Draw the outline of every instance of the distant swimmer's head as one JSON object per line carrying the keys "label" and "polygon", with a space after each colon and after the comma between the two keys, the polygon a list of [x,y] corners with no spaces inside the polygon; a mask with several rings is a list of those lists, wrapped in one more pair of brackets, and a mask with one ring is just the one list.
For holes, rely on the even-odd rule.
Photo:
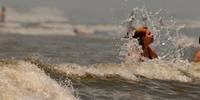
{"label": "distant swimmer's head", "polygon": [[139,39],[138,40],[140,45],[147,46],[152,43],[154,39],[153,38],[153,33],[149,30],[147,26],[141,25],[137,27],[136,28],[133,38]]}
{"label": "distant swimmer's head", "polygon": [[5,12],[6,10],[6,8],[4,6],[1,8],[2,12]]}

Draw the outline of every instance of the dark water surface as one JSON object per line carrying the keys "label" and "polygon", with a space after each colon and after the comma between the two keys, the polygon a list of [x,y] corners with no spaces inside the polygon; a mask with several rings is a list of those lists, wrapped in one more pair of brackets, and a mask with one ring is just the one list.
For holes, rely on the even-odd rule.
{"label": "dark water surface", "polygon": [[119,62],[119,60],[117,57],[118,55],[117,40],[112,38],[101,38],[87,37],[65,36],[58,35],[42,36],[16,35],[1,35],[0,38],[0,46],[1,44],[0,53],[0,57],[2,58],[13,57],[17,58],[21,58],[29,56],[34,56],[34,55],[43,57],[44,58],[50,60],[55,63],[62,63],[67,62],[81,64],[87,64],[104,63],[115,62]]}

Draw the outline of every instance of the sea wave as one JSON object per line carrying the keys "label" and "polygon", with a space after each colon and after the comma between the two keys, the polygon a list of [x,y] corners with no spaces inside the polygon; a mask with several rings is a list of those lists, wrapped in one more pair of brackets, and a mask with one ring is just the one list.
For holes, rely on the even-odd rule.
{"label": "sea wave", "polygon": [[178,23],[181,24],[185,24],[186,28],[192,28],[190,29],[198,28],[199,29],[200,28],[200,24],[199,20],[178,20]]}
{"label": "sea wave", "polygon": [[53,80],[42,71],[36,66],[35,65],[28,62],[23,61],[19,60],[15,60],[11,59],[3,60],[1,58],[0,65],[0,71],[1,69],[0,76],[1,80],[0,81],[0,94],[1,100],[23,100],[25,99],[34,100],[78,100],[78,98],[73,95],[71,88],[67,87],[62,87],[54,80]]}
{"label": "sea wave", "polygon": [[[49,100],[77,100],[80,98],[76,96],[76,90],[73,89],[72,82],[70,85],[70,80],[77,81],[81,79],[95,79],[115,81],[125,81],[133,83],[136,82],[143,81],[143,79],[152,79],[156,80],[173,81],[183,82],[195,84],[200,82],[200,73],[199,75],[200,67],[199,69],[200,63],[190,63],[186,61],[169,62],[160,60],[158,59],[151,61],[137,63],[131,63],[127,64],[123,63],[119,64],[112,63],[106,64],[107,63],[88,65],[81,65],[69,63],[57,64],[51,64],[43,61],[43,60],[36,57],[29,57],[23,60],[9,59],[0,59],[1,70],[0,74],[1,82],[0,80],[1,88],[0,92],[2,100],[6,100],[8,99],[12,100],[31,99],[36,100],[34,99],[44,100],[48,99]],[[59,82],[65,82],[63,84]],[[57,82],[54,80],[59,80]]]}
{"label": "sea wave", "polygon": [[137,63],[133,63],[125,64],[126,63],[116,64],[112,63],[108,64],[104,64],[84,65],[86,66],[81,65],[68,63],[62,64],[58,64],[54,65],[42,63],[40,60],[36,59],[30,59],[28,60],[27,60],[41,68],[50,72],[56,73],[62,76],[74,78],[76,79],[81,78],[96,78],[111,79],[120,78],[128,80],[136,81],[140,81],[140,77],[143,77],[151,79],[155,79],[171,81],[190,82],[199,82],[200,80],[199,67],[198,67],[200,64],[198,63],[190,63],[187,61],[182,61],[182,60],[174,62],[169,62],[157,59],[152,61],[142,62],[135,64]]}

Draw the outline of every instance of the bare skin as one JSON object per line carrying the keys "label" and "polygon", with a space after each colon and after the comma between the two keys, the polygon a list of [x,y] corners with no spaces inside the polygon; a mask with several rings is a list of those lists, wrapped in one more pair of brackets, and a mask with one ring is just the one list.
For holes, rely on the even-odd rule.
{"label": "bare skin", "polygon": [[194,62],[200,62],[200,51],[198,51],[195,56],[194,58]]}
{"label": "bare skin", "polygon": [[150,59],[157,58],[157,53],[156,55],[155,49],[154,49],[149,46],[152,42],[153,44],[154,38],[153,37],[153,33],[148,30],[147,29],[145,36],[142,37],[143,44],[143,48],[142,48],[144,52],[143,53],[142,55],[145,57],[150,58]]}
{"label": "bare skin", "polygon": [[[195,61],[193,62],[200,62],[200,51],[197,51],[193,60]],[[200,36],[199,38],[199,45],[200,43]]]}
{"label": "bare skin", "polygon": [[158,57],[154,48],[148,47],[144,49],[143,50],[142,56],[143,56],[150,59],[158,58]]}

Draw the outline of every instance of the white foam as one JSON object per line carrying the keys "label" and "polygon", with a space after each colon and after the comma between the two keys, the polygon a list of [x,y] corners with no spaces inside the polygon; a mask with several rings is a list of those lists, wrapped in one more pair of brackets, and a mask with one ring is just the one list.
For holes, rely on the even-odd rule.
{"label": "white foam", "polygon": [[84,77],[84,76],[89,74],[95,77],[105,77],[105,78],[109,76],[120,76],[128,80],[138,81],[140,79],[136,76],[142,76],[151,79],[167,80],[169,81],[174,80],[172,81],[188,82],[192,82],[195,80],[200,80],[199,67],[200,65],[198,64],[193,64],[186,61],[178,61],[173,63],[156,59],[152,61],[143,62],[135,64],[134,63],[124,64],[97,64],[95,65],[83,66],[75,64],[62,64],[54,67],[53,69],[65,74],[67,76]]}
{"label": "white foam", "polygon": [[67,20],[67,19],[64,15],[59,9],[47,7],[36,7],[38,8],[33,8],[28,11],[23,13],[15,10],[12,8],[7,8],[6,17],[6,21],[11,22],[9,21],[14,22],[28,22],[33,23],[38,22],[42,23],[43,22],[49,22],[47,21],[54,22],[66,22]]}
{"label": "white foam", "polygon": [[7,23],[3,25],[4,26],[0,28],[1,33],[12,34],[17,34],[32,35],[66,35],[73,36],[75,35],[72,29],[72,26],[68,24],[60,25],[51,24],[45,25],[47,24],[41,24],[41,26],[35,27],[24,27],[19,24],[15,23]]}
{"label": "white foam", "polygon": [[14,64],[11,60],[11,63],[1,63],[0,72],[0,79],[1,77],[0,84],[0,96],[1,100],[78,100],[72,94],[70,88],[66,87],[64,88],[62,87],[49,77],[45,75],[45,73],[39,69],[35,65],[22,61],[14,61]]}
{"label": "white foam", "polygon": [[182,70],[188,68],[189,66],[182,64],[175,63],[173,64],[168,63],[155,60],[152,62],[144,62],[139,65],[141,66],[137,66],[133,67],[134,70],[133,71],[135,74],[144,76],[150,79],[155,79],[168,80],[172,80],[184,82],[190,82],[193,80],[189,77],[184,75],[180,70]]}
{"label": "white foam", "polygon": [[181,24],[185,24],[186,26],[186,28],[200,28],[200,21],[198,20],[178,20],[178,23]]}
{"label": "white foam", "polygon": [[71,75],[84,76],[88,74],[90,74],[96,76],[102,77],[111,76],[120,75],[122,77],[129,79],[136,80],[136,78],[133,74],[132,76],[132,72],[127,69],[126,66],[122,65],[112,64],[103,64],[87,66],[82,66],[75,64],[62,64],[54,68],[57,70],[61,72],[63,72],[67,75]]}

